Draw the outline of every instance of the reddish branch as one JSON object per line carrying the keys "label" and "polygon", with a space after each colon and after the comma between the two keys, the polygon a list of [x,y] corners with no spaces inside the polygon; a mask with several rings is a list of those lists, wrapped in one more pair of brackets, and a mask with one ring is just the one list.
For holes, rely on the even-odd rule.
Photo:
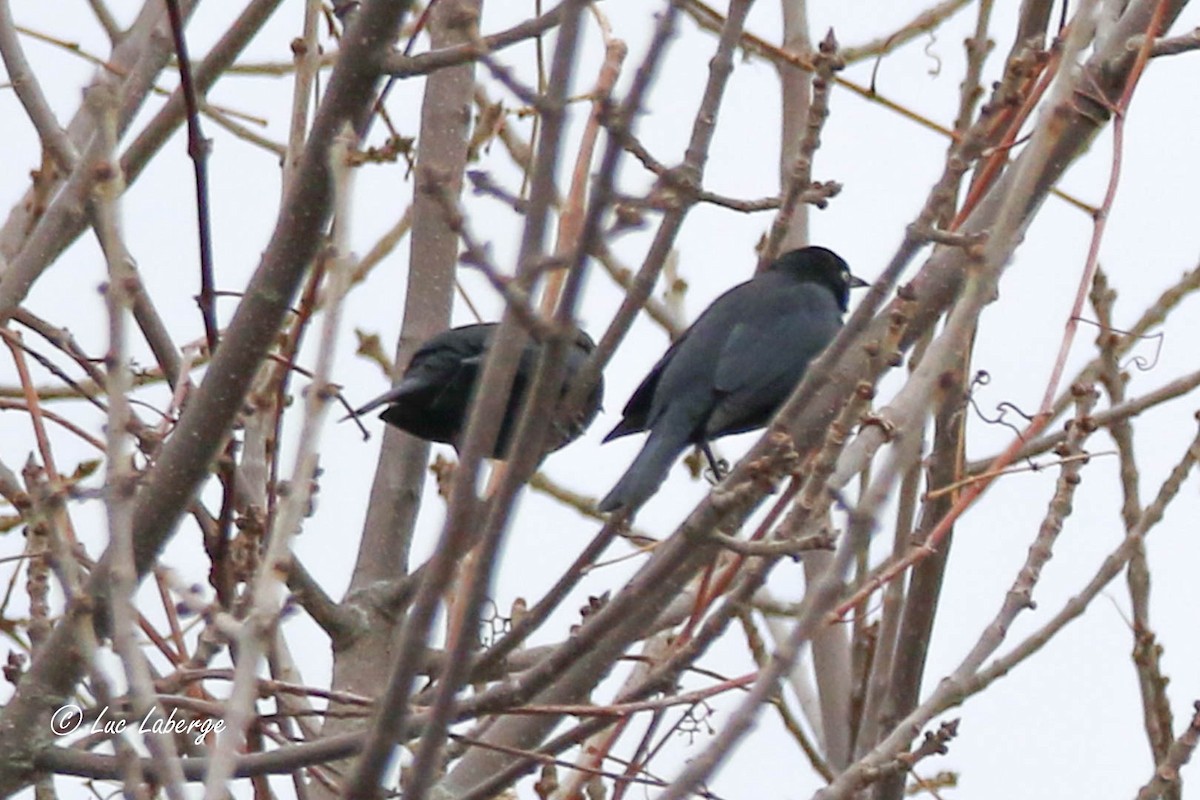
{"label": "reddish branch", "polygon": [[[1124,118],[1138,80],[1148,60],[1153,38],[1163,27],[1169,0],[1158,0],[1147,26],[1148,32],[1125,78],[1120,99],[1112,108],[1114,115],[1114,149],[1113,164],[1104,202],[1095,222],[1092,240],[1073,310],[1068,319],[1062,343],[1041,406],[1033,421],[991,465],[988,474],[996,475],[1014,460],[1026,442],[1040,434],[1052,418],[1051,411],[1085,299],[1096,269],[1099,247],[1105,227],[1105,220],[1114,200],[1120,176]],[[923,547],[914,549],[880,577],[883,583],[893,579],[938,546],[957,520],[991,484],[993,477],[982,479],[969,485],[946,515],[931,532]],[[844,615],[875,588],[868,587],[838,606],[838,616]],[[1103,97],[1098,97],[1101,104],[1106,102]]]}

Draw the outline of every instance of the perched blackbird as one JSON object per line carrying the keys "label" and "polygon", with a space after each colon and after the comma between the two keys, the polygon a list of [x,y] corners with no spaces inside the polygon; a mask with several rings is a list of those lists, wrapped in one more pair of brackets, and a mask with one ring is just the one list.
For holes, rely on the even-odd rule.
{"label": "perched blackbird", "polygon": [[638,387],[623,410],[623,418],[603,441],[646,430],[651,433],[634,462],[598,506],[601,511],[638,508],[660,487],[677,455],[690,444],[703,446],[720,437],[764,427],[802,379],[808,363],[827,346],[839,330],[851,287],[868,285],[852,275],[846,263],[832,251],[819,247],[809,247],[782,254],[768,269],[719,296],[667,351]]}
{"label": "perched blackbird", "polygon": [[[399,382],[388,391],[353,412],[355,417],[385,404],[389,406],[379,415],[384,421],[419,438],[458,446],[458,440],[466,425],[476,382],[482,368],[496,323],[463,326],[445,331],[429,339],[415,353]],[[511,393],[491,457],[504,458],[517,422],[521,401],[535,374],[543,345],[531,340],[521,354]],[[548,443],[549,450],[557,450],[582,434],[597,415],[602,402],[603,384],[602,379],[589,395],[583,414],[564,428],[555,428]],[[586,333],[579,331],[567,355],[563,396],[595,345]]]}

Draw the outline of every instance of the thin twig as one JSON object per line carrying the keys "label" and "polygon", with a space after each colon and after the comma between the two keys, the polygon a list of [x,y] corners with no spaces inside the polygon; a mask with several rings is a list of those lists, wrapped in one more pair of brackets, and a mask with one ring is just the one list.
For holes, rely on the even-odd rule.
{"label": "thin twig", "polygon": [[187,46],[179,0],[165,0],[180,74],[180,85],[187,111],[188,153],[193,163],[197,209],[197,226],[199,241],[200,269],[200,293],[197,301],[200,307],[209,351],[215,354],[218,344],[218,327],[215,314],[213,263],[207,165],[212,143],[205,138],[201,129],[199,103]]}
{"label": "thin twig", "polygon": [[557,26],[562,19],[562,4],[551,10],[520,23],[506,30],[479,38],[474,41],[437,50],[415,56],[393,53],[386,58],[382,66],[383,72],[397,78],[404,78],[431,73],[444,68],[464,63],[529,39],[538,37]]}
{"label": "thin twig", "polygon": [[69,174],[79,161],[79,154],[73,142],[58,122],[41,89],[40,84],[27,61],[17,35],[9,0],[0,0],[0,50],[8,75],[9,82],[38,133],[42,145],[62,174]]}
{"label": "thin twig", "polygon": [[968,4],[967,0],[942,0],[936,4],[924,10],[886,36],[881,37],[861,45],[844,47],[841,54],[848,65],[864,59],[880,57],[892,52],[920,35],[930,33]]}
{"label": "thin twig", "polygon": [[814,71],[812,82],[812,95],[804,122],[803,135],[797,147],[795,158],[787,174],[782,194],[782,203],[760,252],[756,272],[761,272],[778,256],[781,245],[787,240],[793,244],[801,244],[788,234],[792,229],[792,219],[803,196],[812,187],[812,165],[816,151],[820,144],[820,133],[829,115],[829,101],[830,85],[835,72],[845,67],[831,29],[819,46],[818,53],[813,57]]}

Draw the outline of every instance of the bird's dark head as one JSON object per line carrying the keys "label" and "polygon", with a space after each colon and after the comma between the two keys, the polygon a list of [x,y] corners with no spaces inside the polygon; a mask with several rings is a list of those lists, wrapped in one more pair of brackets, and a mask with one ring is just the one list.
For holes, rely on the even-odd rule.
{"label": "bird's dark head", "polygon": [[847,310],[850,289],[870,285],[852,274],[845,260],[830,250],[816,245],[786,252],[777,258],[768,269],[788,273],[797,280],[818,283],[830,289],[836,298],[840,307],[843,312]]}

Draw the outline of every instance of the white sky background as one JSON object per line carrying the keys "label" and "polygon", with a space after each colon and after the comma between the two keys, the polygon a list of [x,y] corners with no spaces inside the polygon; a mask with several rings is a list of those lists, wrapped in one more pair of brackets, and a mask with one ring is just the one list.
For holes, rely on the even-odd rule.
{"label": "white sky background", "polygon": [[[959,771],[961,786],[946,797],[1131,797],[1152,772],[1133,666],[1123,577],[1039,656],[950,716],[964,719],[948,756],[925,761],[920,772]],[[1119,293],[1115,324],[1127,325],[1200,256],[1195,189],[1199,175],[1197,53],[1151,62],[1134,99],[1127,126],[1122,179],[1100,261]],[[835,88],[813,176],[844,183],[843,193],[811,217],[812,242],[834,248],[867,280],[881,272],[940,172],[947,142],[880,106]],[[1092,221],[1058,199],[1049,198],[1001,284],[999,298],[984,314],[973,366],[993,376],[977,398],[987,413],[1004,400],[1032,413],[1044,390],[1086,255]],[[1043,516],[1057,472],[1049,470],[1000,481],[957,531],[926,677],[927,687],[956,665],[997,609]],[[179,343],[201,337],[192,171],[181,132],[124,198],[125,231],[150,293]],[[1179,732],[1200,694],[1196,528],[1197,484],[1194,475],[1148,543],[1153,578],[1152,611]],[[271,232],[278,203],[279,171],[276,160],[205,121],[204,130],[215,141],[210,167],[217,288],[239,290],[253,271]],[[299,557],[337,597],[349,580],[381,436],[363,444],[356,427],[331,423],[325,430],[318,510],[296,542]],[[704,177],[706,188],[743,199],[773,195],[778,184],[778,80],[766,62],[737,60]],[[1071,516],[1035,594],[1038,609],[1022,615],[1008,637],[1011,644],[1056,612],[1122,538],[1116,458],[1102,457],[1087,468]],[[641,320],[606,372],[606,412],[581,440],[547,460],[546,472],[573,489],[601,496],[641,447],[641,436],[599,447],[630,393],[668,344],[662,330]],[[677,241],[689,320],[722,292],[752,274],[754,244],[772,218],[701,206],[691,213]],[[533,602],[599,527],[527,491],[512,529],[494,595],[503,610],[519,595]],[[953,122],[964,59],[962,41],[975,24],[971,6],[930,37],[921,37],[883,60],[875,83],[880,93],[944,124]],[[680,161],[716,40],[684,19],[638,125],[638,136],[665,164]],[[353,404],[378,394],[388,383],[374,365],[356,357],[350,326],[379,333],[390,351],[400,329],[408,250],[406,241],[350,298],[335,377]],[[802,757],[767,712],[712,788],[726,798],[803,798],[819,785]],[[27,305],[69,329],[99,357],[106,327],[97,287],[105,270],[93,238],[84,237],[39,281]],[[1194,398],[1136,419],[1144,501],[1148,502],[1194,433]],[[369,167],[357,177],[354,239],[361,254],[401,215],[413,192],[402,167]],[[892,31],[922,8],[921,3],[815,2],[810,10],[814,39],[832,25],[842,45],[856,45]],[[0,210],[18,200],[39,157],[35,136],[11,89],[0,92],[0,132],[9,168],[0,175]],[[265,135],[284,141],[290,101],[289,80],[234,76],[219,82],[210,100],[269,120]],[[1131,398],[1197,368],[1193,352],[1200,305],[1193,299],[1174,317],[1153,370],[1131,370]],[[13,4],[18,23],[105,53],[103,39],[83,1]],[[73,113],[92,67],[27,38],[24,46],[61,120]],[[666,487],[637,517],[638,527],[665,537],[704,493],[677,465]],[[511,213],[494,201],[469,199],[474,233],[492,242],[497,263],[510,266],[521,229]],[[1111,165],[1111,136],[1103,135],[1061,186],[1089,203],[1100,203]],[[248,50],[247,61],[287,61],[289,43],[299,32],[301,2],[289,2]],[[623,87],[645,50],[651,4],[610,0],[603,8],[631,47]],[[307,682],[328,685],[327,641],[300,614],[289,625]],[[597,268],[582,299],[581,322],[597,337],[620,301],[620,291]],[[35,447],[25,415],[0,413],[0,460],[17,470]],[[193,58],[201,57],[224,28],[235,4],[207,3],[187,30]],[[388,109],[403,134],[416,134],[422,82],[414,79],[394,90]],[[194,530],[185,528],[163,560],[203,583],[205,570]],[[106,540],[98,501],[73,506],[76,529],[94,556]],[[1011,432],[973,420],[968,456],[978,458],[1002,450]],[[1017,4],[998,3],[992,29],[997,38],[985,81],[996,79]],[[414,556],[427,553],[443,517],[429,481]],[[746,28],[770,41],[779,40],[779,5],[763,1],[754,7]],[[491,3],[485,10],[484,31],[499,30],[527,13],[530,3]],[[619,586],[638,561],[593,572],[582,588],[594,594]],[[55,445],[61,472],[97,454],[57,431]],[[576,91],[589,89],[599,63],[599,35],[591,26]],[[477,275],[463,275],[475,302],[494,320],[501,305]],[[615,250],[631,266],[639,265],[649,238],[644,231],[621,238]],[[780,566],[771,585],[781,593],[799,594],[800,567]],[[104,419],[83,403],[57,407],[98,434]],[[626,158],[622,188],[640,193],[651,179],[632,158]],[[1068,364],[1078,367],[1091,356],[1095,329],[1083,326]],[[534,62],[531,45],[504,50],[500,60],[528,71]],[[734,460],[754,439],[749,435],[722,441],[720,452]],[[0,556],[20,552],[22,541],[16,532],[0,542]],[[1176,34],[1196,27],[1200,17],[1193,8],[1172,29]],[[748,666],[717,659],[705,664],[735,676]],[[867,84],[873,63],[861,63],[844,74]],[[0,358],[0,385],[16,385],[15,369]],[[114,1],[113,10],[126,22],[138,4]],[[686,759],[707,741],[700,737],[677,752]],[[229,320],[235,300],[220,300],[220,320]],[[456,304],[455,324],[472,321],[464,304]],[[1111,449],[1102,433],[1089,442],[1091,451]],[[138,395],[162,406],[163,390]],[[576,134],[586,106],[574,107]]]}

